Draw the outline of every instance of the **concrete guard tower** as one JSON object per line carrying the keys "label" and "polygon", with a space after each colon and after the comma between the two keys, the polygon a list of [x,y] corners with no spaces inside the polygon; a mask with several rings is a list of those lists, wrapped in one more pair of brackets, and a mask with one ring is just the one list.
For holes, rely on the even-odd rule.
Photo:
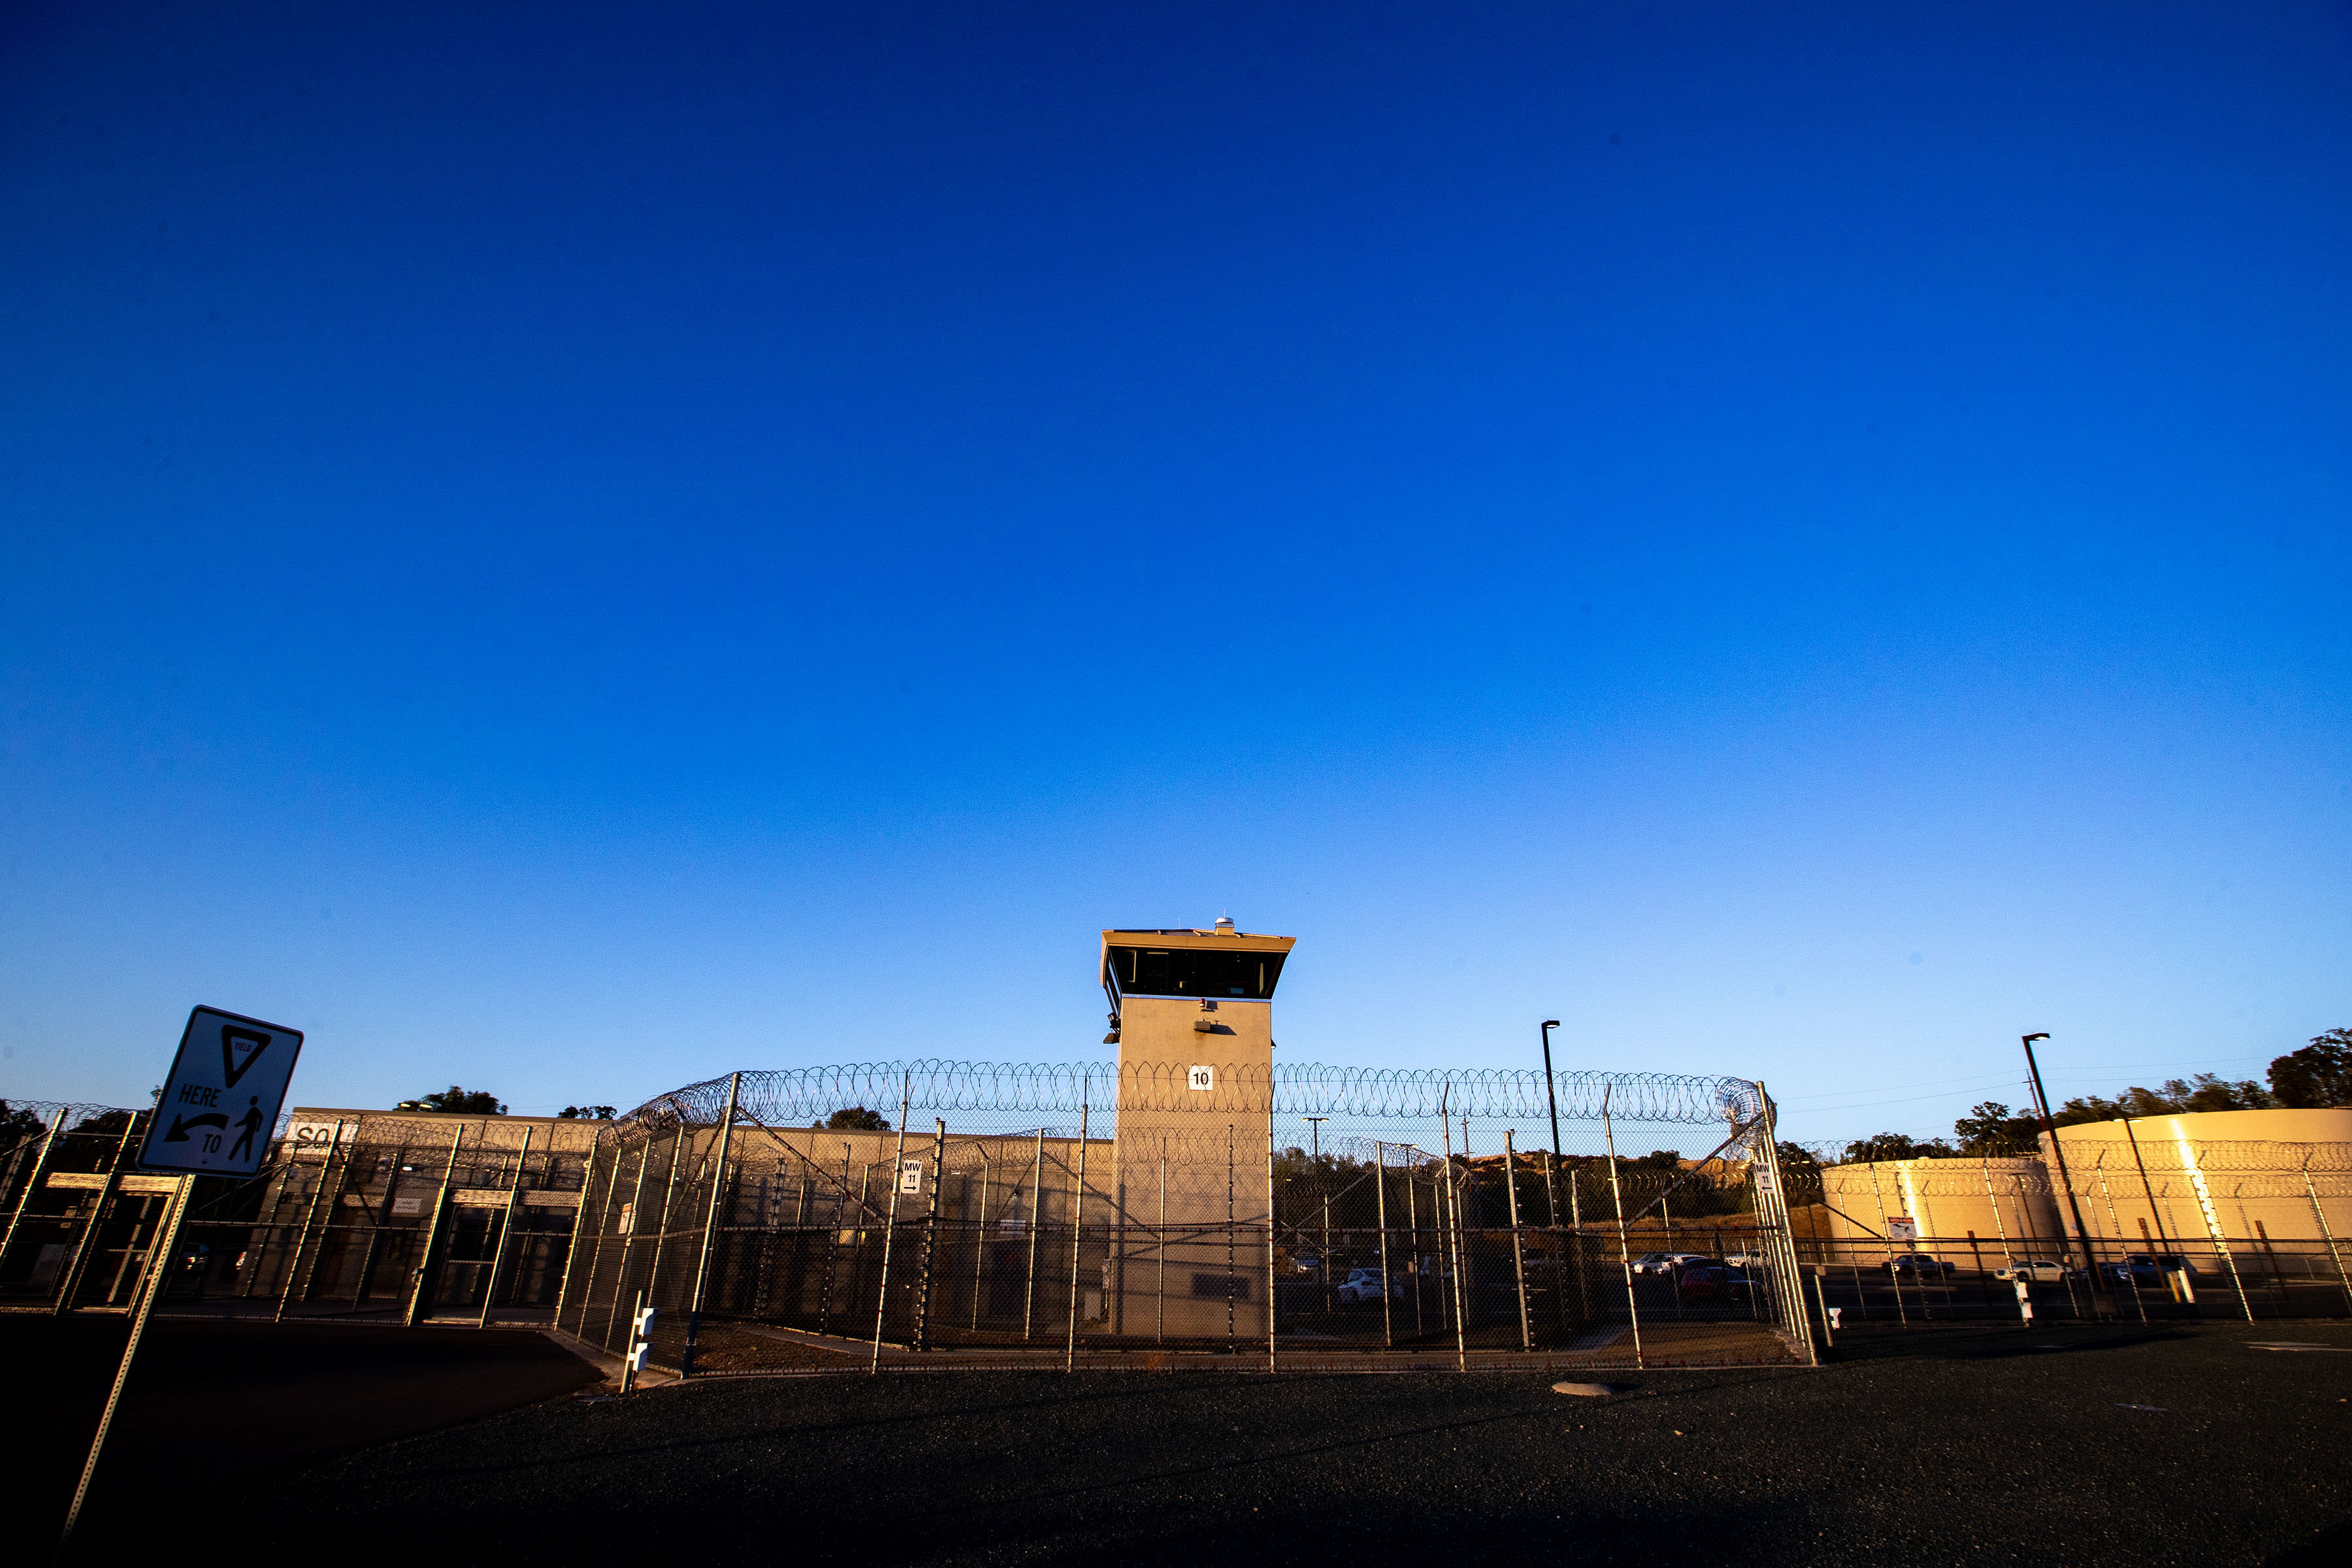
{"label": "concrete guard tower", "polygon": [[1116,1131],[1120,1238],[1114,1246],[1116,1334],[1171,1340],[1263,1342],[1267,1328],[1267,1157],[1273,1078],[1271,1001],[1295,938],[1241,932],[1223,917],[1213,929],[1106,930],[1102,933],[1101,982],[1111,1005],[1110,1042],[1119,1047]]}

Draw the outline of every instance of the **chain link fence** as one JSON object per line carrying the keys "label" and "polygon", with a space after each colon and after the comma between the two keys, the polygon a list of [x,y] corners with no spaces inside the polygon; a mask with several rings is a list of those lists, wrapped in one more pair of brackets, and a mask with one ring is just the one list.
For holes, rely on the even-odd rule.
{"label": "chain link fence", "polygon": [[1810,1362],[1811,1343],[1760,1089],[1738,1079],[1585,1074],[1511,1073],[1244,1068],[1129,1061],[1117,1068],[911,1062],[733,1075],[678,1089],[623,1117],[594,1153],[560,1327],[618,1354],[641,1308],[655,1308],[651,1363],[685,1373],[937,1365],[1152,1364],[1171,1357],[1225,1356],[1251,1364],[1706,1364]]}
{"label": "chain link fence", "polygon": [[2197,1140],[2139,1134],[2120,1123],[2066,1129],[2064,1172],[2037,1154],[1841,1163],[1801,1146],[1784,1151],[1795,1243],[1820,1313],[1837,1308],[1840,1321],[1904,1322],[2026,1314],[2151,1321],[2230,1315],[2250,1321],[2352,1315],[2352,1251],[2343,1240],[2352,1218],[2352,1143]]}
{"label": "chain link fence", "polygon": [[[159,1310],[251,1318],[335,1318],[397,1321],[551,1321],[596,1124],[409,1113],[331,1113],[293,1118],[253,1178],[197,1177],[165,1279]],[[148,1112],[121,1107],[15,1103],[1,1110],[9,1141],[0,1157],[0,1201],[8,1217],[0,1247],[0,1310],[61,1311],[128,1310],[146,1272],[181,1179],[132,1169]]]}

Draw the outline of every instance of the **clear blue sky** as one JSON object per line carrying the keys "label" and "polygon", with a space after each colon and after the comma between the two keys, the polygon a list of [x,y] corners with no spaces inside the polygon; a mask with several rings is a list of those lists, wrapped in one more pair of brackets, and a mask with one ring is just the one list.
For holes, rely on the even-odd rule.
{"label": "clear blue sky", "polygon": [[2019,1101],[2017,1035],[2042,1028],[2063,1094],[2210,1068],[2239,1077],[2351,1016],[2352,23],[2342,7],[1424,5],[1108,5],[9,7],[0,49],[0,1094],[141,1102],[198,1000],[310,1028],[297,1100],[373,1105],[461,1080],[530,1110],[643,1096],[732,1068],[901,1058],[1101,1058],[1097,929],[1213,921],[1298,936],[1276,1030],[1289,1060],[1527,1066],[1548,1016],[1564,1064],[1761,1076],[1799,1138],[1940,1130],[1978,1098]]}

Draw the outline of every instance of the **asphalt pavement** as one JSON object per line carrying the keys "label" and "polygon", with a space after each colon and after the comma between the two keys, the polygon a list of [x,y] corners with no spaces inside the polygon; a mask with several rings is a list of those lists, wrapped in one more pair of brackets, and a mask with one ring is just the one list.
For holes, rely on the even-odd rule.
{"label": "asphalt pavement", "polygon": [[[110,1509],[80,1560],[111,1561],[146,1543],[174,1564],[282,1560],[341,1564],[1073,1563],[1542,1563],[2329,1564],[2352,1562],[2352,1325],[2305,1323],[1877,1329],[1849,1332],[1823,1369],[1629,1373],[1605,1399],[1562,1396],[1531,1374],[912,1373],[709,1380],[610,1401],[564,1393],[310,1465],[242,1454],[228,1437],[184,1451],[206,1485],[153,1512]],[[2309,1351],[2253,1349],[2279,1341],[2338,1347]]]}
{"label": "asphalt pavement", "polygon": [[[709,1381],[604,1403],[562,1398],[346,1458],[256,1493],[259,1550],[295,1552],[331,1538],[333,1561],[454,1563],[1533,1563],[2343,1564],[2352,1554],[2352,1326],[2309,1323],[2108,1328],[1959,1327],[1849,1332],[1822,1370],[1628,1374],[1607,1399],[1561,1396],[1545,1378],[1513,1374],[1368,1375],[952,1373]],[[2253,1349],[2281,1340],[2347,1347],[2315,1352]]]}

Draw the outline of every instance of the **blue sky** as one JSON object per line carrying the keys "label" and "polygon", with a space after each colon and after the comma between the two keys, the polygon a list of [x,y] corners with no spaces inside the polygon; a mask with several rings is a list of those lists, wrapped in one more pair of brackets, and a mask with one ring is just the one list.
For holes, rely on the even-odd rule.
{"label": "blue sky", "polygon": [[1297,935],[1276,1031],[1290,1060],[1527,1066],[1547,1016],[1563,1064],[1761,1076],[1797,1138],[1939,1131],[1978,1098],[2019,1101],[2016,1036],[2040,1029],[2062,1094],[2212,1068],[2239,1077],[2351,1016],[2352,646],[2344,606],[2352,551],[2352,26],[2341,7],[1677,7],[1318,5],[11,9],[0,48],[0,1094],[141,1101],[199,1000],[310,1028],[297,1100],[374,1105],[459,1080],[531,1110],[644,1096],[733,1068],[918,1057],[1099,1058],[1098,928],[1213,921]]}

